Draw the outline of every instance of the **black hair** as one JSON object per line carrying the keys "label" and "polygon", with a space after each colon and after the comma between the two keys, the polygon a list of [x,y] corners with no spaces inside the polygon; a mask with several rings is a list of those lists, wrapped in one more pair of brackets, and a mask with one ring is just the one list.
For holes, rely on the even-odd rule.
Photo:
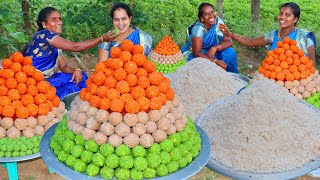
{"label": "black hair", "polygon": [[114,4],[111,10],[110,15],[113,20],[115,10],[120,9],[124,9],[126,12],[129,18],[132,17],[131,9],[130,8],[127,4],[123,3],[118,3]]}
{"label": "black hair", "polygon": [[199,7],[198,8],[198,17],[200,21],[203,13],[203,9],[205,6],[209,6],[213,8],[214,10],[214,6],[212,4],[208,3],[201,3]]}
{"label": "black hair", "polygon": [[287,2],[289,3],[286,3],[280,6],[280,12],[282,8],[286,7],[290,7],[291,10],[294,15],[294,17],[297,17],[298,18],[297,22],[294,23],[294,25],[296,25],[300,17],[300,8],[296,3],[292,2]]}
{"label": "black hair", "polygon": [[52,7],[46,7],[44,8],[39,12],[37,20],[38,30],[39,31],[44,29],[42,25],[42,22],[47,22],[48,18],[49,17],[51,13],[56,11],[59,12],[58,10]]}

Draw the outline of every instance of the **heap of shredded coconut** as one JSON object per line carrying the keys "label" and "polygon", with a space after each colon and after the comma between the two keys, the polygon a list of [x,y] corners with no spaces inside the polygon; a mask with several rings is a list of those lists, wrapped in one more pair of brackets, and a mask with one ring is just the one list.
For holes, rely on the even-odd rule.
{"label": "heap of shredded coconut", "polygon": [[199,124],[207,133],[212,142],[212,152],[211,157],[222,164],[235,170],[259,173],[267,173],[288,171],[300,167],[313,160],[319,158],[320,154],[320,111],[301,101],[270,80],[262,80],[257,82],[237,95],[226,98],[210,106],[205,113],[203,113],[199,119]]}
{"label": "heap of shredded coconut", "polygon": [[202,58],[195,58],[184,66],[180,68],[174,73],[167,75],[171,82],[171,86],[174,90],[176,95],[180,97],[187,113],[194,121],[200,113],[209,105],[227,96],[233,95],[237,93],[241,88],[245,87],[246,82],[237,78],[231,74],[225,71],[214,63],[213,63],[206,59]]}

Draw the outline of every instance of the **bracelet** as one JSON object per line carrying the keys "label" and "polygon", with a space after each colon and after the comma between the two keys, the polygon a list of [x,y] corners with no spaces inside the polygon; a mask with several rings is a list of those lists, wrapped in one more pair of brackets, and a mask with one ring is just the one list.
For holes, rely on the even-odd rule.
{"label": "bracelet", "polygon": [[222,50],[222,48],[220,44],[219,43],[217,50],[220,51]]}
{"label": "bracelet", "polygon": [[100,36],[101,42],[102,44],[104,42],[102,36]]}

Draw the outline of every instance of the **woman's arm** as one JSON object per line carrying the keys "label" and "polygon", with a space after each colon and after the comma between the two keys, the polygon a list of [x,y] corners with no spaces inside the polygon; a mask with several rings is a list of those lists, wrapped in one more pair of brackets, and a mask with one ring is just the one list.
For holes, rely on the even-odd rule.
{"label": "woman's arm", "polygon": [[267,43],[263,36],[256,38],[251,38],[243,36],[237,35],[239,34],[231,33],[230,31],[226,25],[224,24],[219,24],[219,30],[225,35],[223,36],[228,36],[230,37],[239,43],[243,45],[251,47],[255,47],[267,45]]}
{"label": "woman's arm", "polygon": [[217,47],[214,46],[209,49],[208,54],[205,54],[201,52],[202,48],[202,38],[198,37],[193,37],[192,42],[192,53],[193,53],[195,57],[202,57],[208,59],[213,62],[217,63],[216,64],[224,69],[226,69],[227,66],[226,65],[223,61],[214,59],[214,55],[217,50]]}
{"label": "woman's arm", "polygon": [[209,55],[202,53],[202,38],[198,37],[193,37],[192,40],[192,52],[195,57],[201,57],[211,60],[212,58],[213,61],[213,57],[211,58]]}
{"label": "woman's arm", "polygon": [[316,53],[315,46],[313,45],[311,46],[309,46],[307,50],[308,52],[308,57],[313,61],[313,65],[316,66],[316,56],[315,51]]}
{"label": "woman's arm", "polygon": [[255,47],[267,45],[267,43],[264,37],[263,36],[256,38],[250,38],[238,35],[234,33],[233,34],[232,32],[230,37],[239,43],[243,45],[251,47]]}
{"label": "woman's arm", "polygon": [[103,49],[99,48],[98,49],[98,63],[102,62],[107,60],[108,58],[109,53],[108,50]]}
{"label": "woman's arm", "polygon": [[118,36],[113,34],[113,31],[111,31],[107,33],[98,38],[93,39],[80,42],[73,42],[58,36],[53,37],[51,41],[50,42],[51,45],[59,49],[65,50],[68,51],[77,52],[89,49],[103,42],[109,42],[114,40],[114,39]]}
{"label": "woman's arm", "polygon": [[62,55],[58,65],[60,70],[63,72],[68,73],[72,73],[72,79],[71,77],[70,82],[74,81],[75,79],[76,83],[76,87],[82,80],[82,73],[80,69],[76,68],[73,67],[68,64],[64,56]]}
{"label": "woman's arm", "polygon": [[229,47],[231,47],[233,45],[231,37],[227,36],[225,36],[220,44],[217,45],[212,47],[213,48],[217,49],[215,50],[217,51],[221,51],[228,48]]}

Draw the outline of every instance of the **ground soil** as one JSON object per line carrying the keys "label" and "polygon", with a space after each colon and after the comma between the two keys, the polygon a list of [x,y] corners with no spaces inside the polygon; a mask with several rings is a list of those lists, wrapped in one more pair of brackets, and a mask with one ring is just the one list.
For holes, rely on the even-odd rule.
{"label": "ground soil", "polygon": [[[20,162],[18,162],[18,171],[20,180],[63,180],[64,178],[55,173],[50,174],[48,170],[47,166],[41,158]],[[256,71],[262,60],[266,55],[266,51],[263,49],[256,49],[240,47],[236,46],[238,56],[239,68],[241,73],[250,77]],[[69,63],[86,71],[90,75],[91,71],[94,67],[97,61],[97,57],[91,54],[76,54],[80,61],[72,54],[72,56],[67,58]],[[220,180],[227,180],[231,179],[216,173],[205,167],[197,174],[190,178],[190,180],[213,180],[211,179]],[[7,180],[8,178],[7,169],[0,166],[0,180]],[[296,179],[297,180],[320,180],[320,178],[311,177],[311,176],[306,175]]]}

